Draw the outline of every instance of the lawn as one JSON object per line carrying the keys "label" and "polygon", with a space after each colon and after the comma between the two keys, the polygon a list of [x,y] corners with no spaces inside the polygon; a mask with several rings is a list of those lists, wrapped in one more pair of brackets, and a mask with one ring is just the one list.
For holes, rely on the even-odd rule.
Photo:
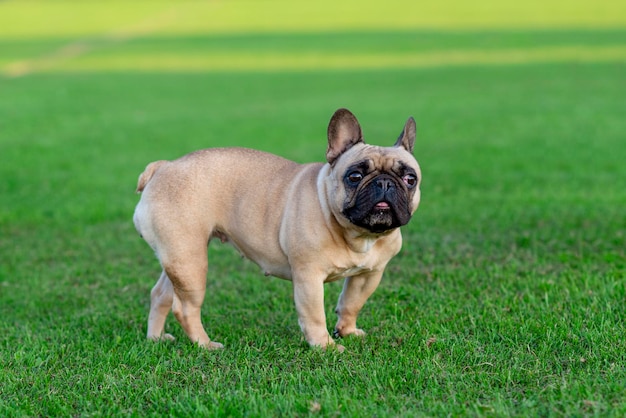
{"label": "lawn", "polygon": [[[0,416],[626,416],[626,144],[626,7],[623,2],[533,1],[514,6],[503,2],[446,0],[430,6],[399,0],[360,6],[363,1],[290,3],[281,0],[213,2],[116,2],[0,1]],[[367,337],[344,339],[345,353],[309,349],[299,331],[289,282],[269,278],[229,247],[213,242],[209,248],[209,272],[203,319],[210,336],[227,347],[212,353],[193,347],[171,315],[165,327],[178,340],[158,345],[145,340],[150,290],[160,273],[156,258],[131,225],[137,176],[149,161],[175,158],[198,148],[232,145],[262,149],[301,162],[324,160],[328,119],[338,107],[349,107],[360,120],[367,142],[390,146],[410,114],[417,120],[416,156],[423,170],[422,204],[404,232],[404,246],[359,317]],[[326,285],[328,326],[334,325],[334,306],[342,283]]]}

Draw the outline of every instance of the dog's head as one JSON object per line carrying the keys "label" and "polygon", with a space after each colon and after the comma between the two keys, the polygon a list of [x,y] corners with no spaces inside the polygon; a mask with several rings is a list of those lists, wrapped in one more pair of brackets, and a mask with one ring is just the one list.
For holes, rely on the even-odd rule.
{"label": "dog's head", "polygon": [[327,160],[330,165],[330,191],[331,207],[336,217],[340,216],[348,220],[350,224],[376,234],[384,233],[408,223],[420,200],[420,192],[421,172],[418,164],[412,153],[416,134],[416,126],[413,118],[409,118],[400,136],[393,147],[372,146],[364,143],[360,126],[355,116],[346,109],[338,109],[331,118],[328,128],[328,139]]}

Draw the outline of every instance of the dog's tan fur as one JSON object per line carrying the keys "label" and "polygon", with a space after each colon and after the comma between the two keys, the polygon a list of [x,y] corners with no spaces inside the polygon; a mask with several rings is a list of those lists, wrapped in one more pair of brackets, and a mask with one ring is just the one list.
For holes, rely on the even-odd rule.
{"label": "dog's tan fur", "polygon": [[410,118],[396,146],[384,148],[363,144],[359,124],[349,111],[340,108],[330,121],[328,138],[327,163],[298,164],[268,153],[242,148],[222,148],[197,151],[174,161],[157,161],[149,164],[139,178],[137,192],[143,192],[134,214],[136,228],[157,254],[164,271],[152,291],[147,337],[151,339],[172,339],[171,335],[164,333],[164,323],[170,308],[191,340],[206,348],[222,348],[221,344],[210,340],[201,322],[200,312],[205,292],[207,269],[207,244],[213,237],[230,243],[246,257],[258,264],[266,274],[292,280],[299,323],[309,345],[325,347],[334,343],[326,327],[323,283],[347,277],[337,307],[338,320],[335,329],[337,335],[364,334],[356,325],[356,318],[364,303],[378,285],[388,261],[400,250],[402,241],[399,227],[376,233],[350,222],[342,212],[348,198],[344,178],[349,167],[357,161],[367,161],[378,172],[389,173],[401,163],[417,173],[417,185],[410,195],[408,211],[412,214],[419,205],[421,172],[411,152],[415,135],[415,122]]}

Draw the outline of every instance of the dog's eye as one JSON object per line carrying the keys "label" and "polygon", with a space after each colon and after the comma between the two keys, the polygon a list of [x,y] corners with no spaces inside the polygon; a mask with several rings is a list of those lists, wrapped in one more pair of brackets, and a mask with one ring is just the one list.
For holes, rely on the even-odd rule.
{"label": "dog's eye", "polygon": [[407,174],[402,177],[402,178],[405,184],[410,188],[414,187],[417,183],[417,179],[415,175],[409,174]]}
{"label": "dog's eye", "polygon": [[363,178],[363,175],[360,173],[355,171],[350,173],[349,173],[347,177],[348,181],[355,184],[360,182]]}

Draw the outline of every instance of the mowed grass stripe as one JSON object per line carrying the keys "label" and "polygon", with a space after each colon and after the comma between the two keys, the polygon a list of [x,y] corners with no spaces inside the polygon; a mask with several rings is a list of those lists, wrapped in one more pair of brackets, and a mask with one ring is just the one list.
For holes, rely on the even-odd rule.
{"label": "mowed grass stripe", "polygon": [[[582,1],[536,1],[514,4],[483,0],[469,4],[455,0],[426,4],[403,0],[367,4],[354,0],[337,3],[329,0],[302,4],[279,0],[256,2],[241,0],[225,2],[184,2],[148,1],[126,2],[115,0],[104,5],[65,1],[0,2],[0,75],[17,76],[39,71],[153,70],[157,71],[300,70],[307,69],[414,68],[450,65],[577,61],[623,61],[623,28],[626,23],[626,7],[618,2],[601,2],[592,6]],[[567,50],[545,51],[533,47],[530,53],[519,51],[497,50],[488,57],[481,45],[472,45],[472,32],[490,30],[501,31],[505,29],[521,32],[551,29],[589,31],[589,39],[594,39],[596,31],[616,32],[615,47],[606,46],[596,51],[578,51],[574,48],[591,47],[585,38]],[[247,45],[254,45],[260,49],[235,55],[229,51],[222,54],[200,53],[201,57],[166,52],[157,44],[159,58],[133,53],[131,57],[117,52],[117,46],[152,38],[179,39],[194,36],[208,39],[231,36],[245,38]],[[420,40],[396,34],[395,41],[383,33],[390,30],[399,31],[433,30],[446,31],[466,31],[470,34],[461,45],[448,45],[446,54],[416,54],[413,49],[404,53],[396,53],[414,42],[419,50]],[[276,37],[278,47],[298,48],[297,41],[310,34],[309,44],[286,55],[273,51],[263,54],[269,45],[255,42],[255,36],[265,39],[268,35]],[[38,41],[49,44],[60,37],[68,41],[44,52],[36,45]],[[367,40],[345,39],[339,32],[353,34],[362,30]],[[99,56],[101,48],[110,49],[115,58]],[[485,45],[490,51],[500,35],[496,34]],[[465,45],[473,48],[471,53],[459,52]],[[29,48],[19,50],[20,41]],[[549,46],[539,40],[535,45]],[[371,41],[381,33],[380,40]]]}
{"label": "mowed grass stripe", "polygon": [[506,65],[540,63],[579,62],[626,62],[626,46],[582,47],[573,46],[525,49],[491,50],[459,50],[412,53],[372,53],[362,54],[340,53],[294,53],[288,54],[270,53],[217,53],[205,55],[178,53],[131,54],[123,53],[107,55],[90,54],[88,47],[77,44],[63,49],[54,54],[38,59],[13,63],[5,66],[2,71],[5,76],[16,76],[33,72],[87,72],[110,71],[190,72],[223,71],[281,71],[304,70],[339,70],[417,68],[474,65]]}
{"label": "mowed grass stripe", "polygon": [[113,0],[105,2],[78,2],[69,0],[40,1],[0,1],[0,39],[41,39],[53,36],[88,37],[111,31],[134,32],[138,24],[141,32],[146,21],[155,33],[175,35],[265,32],[314,32],[334,30],[424,28],[450,30],[488,28],[577,28],[624,27],[626,23],[626,3],[618,1],[552,0],[531,0],[523,2],[505,2],[494,0],[481,0],[470,2],[455,0],[442,0],[435,2],[418,2],[411,0],[390,0],[379,2],[320,0],[313,2],[295,2],[287,0],[256,1],[250,0],[208,1],[188,1],[138,0],[130,2],[123,0]]}
{"label": "mowed grass stripe", "polygon": [[142,36],[120,31],[88,39],[0,40],[0,74],[15,76],[41,71],[154,71],[158,72],[179,71],[252,71],[349,69],[413,68],[454,65],[480,65],[564,62],[623,62],[626,55],[626,30],[611,29],[595,30],[573,30],[448,32],[415,30],[378,32],[374,31],[299,33],[269,33],[164,37],[150,34],[150,24]]}
{"label": "mowed grass stripe", "polygon": [[360,54],[340,53],[326,54],[322,53],[284,54],[261,53],[195,55],[167,53],[141,56],[121,54],[107,57],[85,55],[41,70],[60,71],[178,71],[195,71],[268,70],[272,71],[291,70],[318,70],[398,68],[418,68],[457,65],[492,65],[563,62],[626,62],[626,45],[593,48],[577,47],[568,47],[502,50],[498,51],[482,50],[462,50],[422,53],[402,53],[390,54],[378,53]]}

